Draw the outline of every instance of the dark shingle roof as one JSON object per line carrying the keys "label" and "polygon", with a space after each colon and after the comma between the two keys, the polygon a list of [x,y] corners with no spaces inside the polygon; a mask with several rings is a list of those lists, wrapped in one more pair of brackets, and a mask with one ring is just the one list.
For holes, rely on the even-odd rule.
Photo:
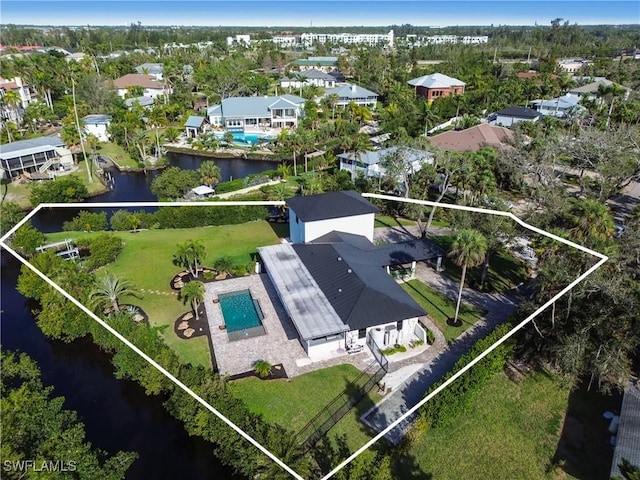
{"label": "dark shingle roof", "polygon": [[367,214],[378,212],[377,208],[354,191],[341,191],[307,196],[296,196],[289,199],[286,202],[290,209],[294,211],[297,217],[301,220],[305,222]]}
{"label": "dark shingle roof", "polygon": [[497,114],[503,116],[519,118],[532,119],[539,117],[543,114],[534,110],[526,107],[516,106],[511,106],[496,112]]}
{"label": "dark shingle roof", "polygon": [[358,256],[358,249],[343,243],[334,243],[320,244],[313,243],[292,245],[295,251],[341,319],[352,330],[365,328],[385,323],[394,322],[421,316],[426,313],[395,281],[381,266],[367,262],[365,256]]}

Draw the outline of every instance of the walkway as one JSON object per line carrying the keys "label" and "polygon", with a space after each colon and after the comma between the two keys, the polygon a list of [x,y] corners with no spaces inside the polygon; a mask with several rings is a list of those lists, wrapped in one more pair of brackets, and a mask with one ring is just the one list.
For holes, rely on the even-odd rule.
{"label": "walkway", "polygon": [[[463,302],[485,309],[488,313],[448,346],[439,335],[434,345],[419,355],[391,364],[390,374],[382,381],[394,389],[383,401],[364,414],[360,420],[380,432],[420,401],[429,387],[435,383],[450,370],[458,359],[470,350],[477,340],[485,336],[497,325],[503,321],[515,310],[522,299],[517,288],[503,294],[485,294],[468,289],[463,292]],[[441,293],[453,299],[457,298],[458,284],[423,264],[419,264],[416,273],[418,279]],[[417,227],[377,228],[374,235],[376,241],[400,241],[409,239],[417,231]],[[389,440],[396,444],[400,442],[413,418],[410,417],[386,435]],[[448,229],[432,228],[429,233],[448,233]]]}
{"label": "walkway", "polygon": [[281,183],[281,180],[271,180],[271,181],[248,187],[238,190],[230,192],[219,194],[213,195],[212,198],[216,198],[223,199],[229,198],[235,195],[240,195],[251,191],[260,189],[261,187],[268,186],[276,185]]}

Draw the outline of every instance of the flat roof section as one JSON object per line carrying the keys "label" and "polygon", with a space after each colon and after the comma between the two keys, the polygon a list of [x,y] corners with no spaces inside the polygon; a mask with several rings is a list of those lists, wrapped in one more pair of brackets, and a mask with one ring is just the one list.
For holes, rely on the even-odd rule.
{"label": "flat roof section", "polygon": [[339,316],[293,248],[291,244],[278,245],[258,248],[259,253],[269,276],[278,291],[282,302],[293,322],[301,338],[307,340],[336,334],[348,331],[349,327],[343,323]]}

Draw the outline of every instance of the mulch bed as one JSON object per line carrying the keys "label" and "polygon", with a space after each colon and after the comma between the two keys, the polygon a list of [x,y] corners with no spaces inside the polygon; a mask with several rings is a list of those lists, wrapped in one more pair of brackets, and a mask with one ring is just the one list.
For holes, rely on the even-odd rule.
{"label": "mulch bed", "polygon": [[194,313],[191,311],[181,314],[174,323],[174,332],[178,337],[186,340],[209,334],[209,330],[208,321],[204,304],[201,304],[198,309],[198,314],[199,318],[196,320]]}
{"label": "mulch bed", "polygon": [[[120,304],[119,306],[121,312],[128,312],[129,308],[131,307],[135,308],[135,312],[132,318],[134,322],[144,324],[148,326],[149,324],[149,317],[147,313],[140,307],[136,305],[130,304]],[[112,313],[112,309],[106,309],[102,312],[107,316]]]}
{"label": "mulch bed", "polygon": [[[223,274],[218,274],[217,271],[208,267],[203,267],[198,269],[199,275],[195,280],[205,283],[232,278],[236,278],[232,275],[227,273]],[[172,290],[179,291],[187,282],[194,280],[193,275],[188,270],[184,270],[175,275],[170,282],[170,286]],[[213,275],[213,278],[205,279],[204,274],[210,271]]]}
{"label": "mulch bed", "polygon": [[258,378],[262,380],[268,380],[289,378],[284,368],[283,364],[276,364],[271,367],[270,374],[266,377],[261,377],[253,370],[239,374],[233,375],[228,376],[227,379],[231,381],[250,377],[254,377]]}

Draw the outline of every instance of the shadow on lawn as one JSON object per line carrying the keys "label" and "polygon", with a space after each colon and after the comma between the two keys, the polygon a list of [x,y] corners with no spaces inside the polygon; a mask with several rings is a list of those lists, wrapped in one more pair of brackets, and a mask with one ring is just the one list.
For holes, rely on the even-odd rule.
{"label": "shadow on lawn", "polygon": [[[460,317],[462,315],[467,315],[472,316],[476,318],[476,320],[482,318],[484,312],[478,312],[475,308],[461,302],[460,313],[458,320],[462,323],[455,328],[459,328],[463,325],[471,326],[476,322],[470,322],[461,318]],[[453,318],[448,314],[451,312],[446,312],[438,306],[430,299],[408,282],[403,283],[408,286],[418,296],[448,319]]]}
{"label": "shadow on lawn", "polygon": [[[608,396],[597,393],[594,389],[587,391],[585,383],[571,392],[564,420],[558,418],[558,429],[562,421],[560,437],[557,444],[555,454],[551,462],[547,467],[548,473],[553,473],[559,470],[565,472],[573,477],[585,480],[609,478],[610,469],[613,456],[613,449],[610,445],[609,421],[602,416],[605,411],[619,413],[622,401],[622,395],[618,393]],[[557,430],[548,434],[558,434]]]}

